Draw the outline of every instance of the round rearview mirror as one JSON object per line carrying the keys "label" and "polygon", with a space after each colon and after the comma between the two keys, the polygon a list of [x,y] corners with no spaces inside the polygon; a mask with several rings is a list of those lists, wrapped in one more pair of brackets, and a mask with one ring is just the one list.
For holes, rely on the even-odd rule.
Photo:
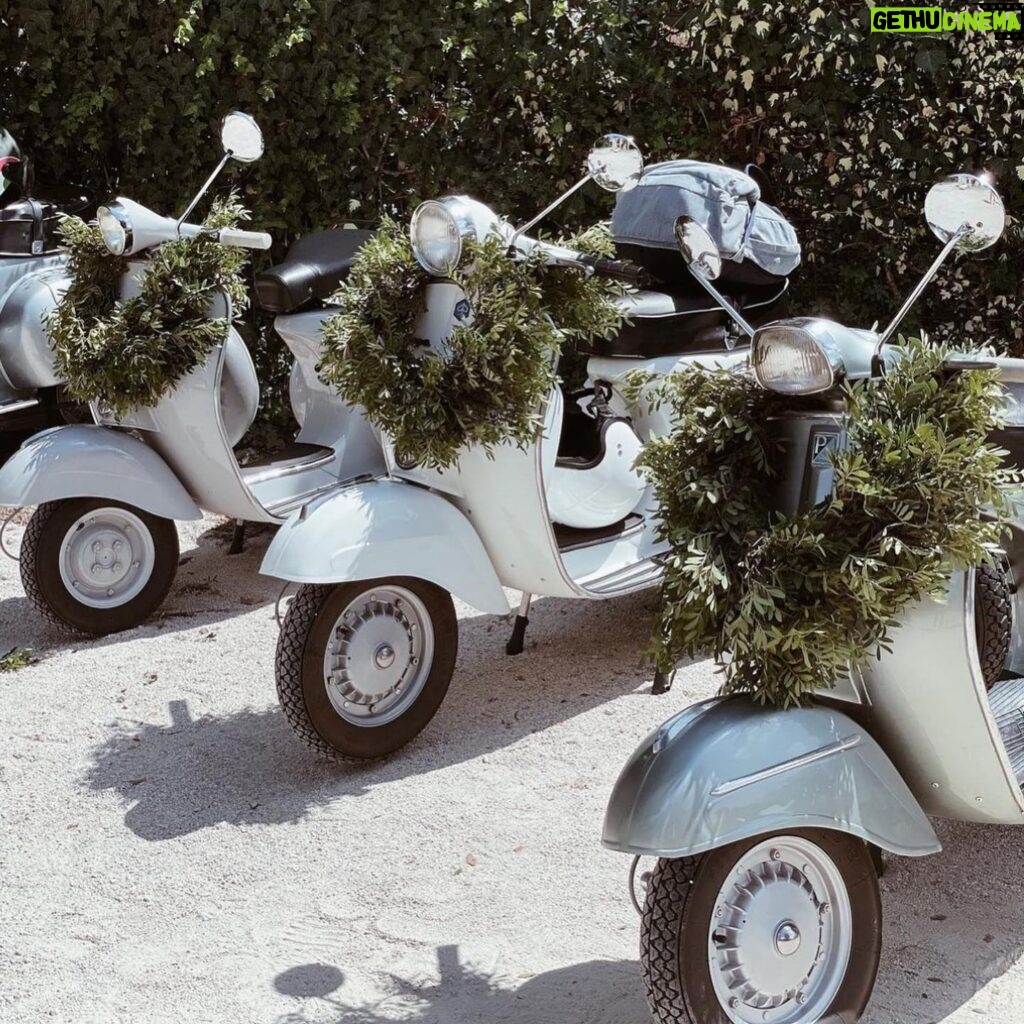
{"label": "round rearview mirror", "polygon": [[684,260],[691,269],[705,279],[711,281],[715,280],[720,276],[722,265],[720,250],[708,231],[701,225],[689,217],[681,216],[675,221],[674,232],[678,248]]}
{"label": "round rearview mirror", "polygon": [[982,178],[969,174],[960,173],[952,175],[935,184],[928,192],[925,202],[925,215],[929,228],[941,242],[946,243],[963,229],[963,233],[956,244],[958,251],[980,251],[994,244],[1002,233],[1005,223],[1005,212],[1001,198],[992,186]]}
{"label": "round rearview mirror", "polygon": [[613,192],[626,191],[635,187],[639,180],[643,169],[643,156],[632,137],[619,134],[606,134],[595,144],[587,158],[587,171],[591,178],[602,188]]}
{"label": "round rearview mirror", "polygon": [[264,146],[262,133],[254,118],[246,113],[235,111],[228,114],[222,122],[221,139],[223,148],[232,158],[241,162],[252,162],[259,159],[263,154]]}

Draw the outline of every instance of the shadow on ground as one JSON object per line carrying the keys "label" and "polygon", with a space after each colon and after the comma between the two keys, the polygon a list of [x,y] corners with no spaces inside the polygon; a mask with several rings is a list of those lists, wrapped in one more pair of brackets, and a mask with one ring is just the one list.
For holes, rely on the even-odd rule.
{"label": "shadow on ground", "polygon": [[[1024,906],[1019,898],[1016,859],[1005,860],[986,875],[968,870],[952,872],[963,884],[954,892],[937,891],[935,866],[927,859],[901,862],[901,868],[889,871],[883,902],[887,933],[875,994],[864,1019],[865,1024],[928,1024],[945,1020],[1024,954]],[[516,979],[492,977],[461,964],[457,946],[437,947],[438,982],[417,985],[393,974],[385,974],[378,984],[388,994],[374,1003],[357,1005],[345,997],[343,972],[332,964],[312,963],[289,968],[273,978],[276,991],[297,1001],[295,1008],[277,1019],[276,1024],[306,1024],[314,1020],[345,1024],[479,1024],[512,1024],[649,1024],[652,1020],[646,1004],[638,962],[598,959],[546,972],[517,985]],[[1010,830],[951,825],[944,827],[947,855],[970,865]],[[936,911],[916,916],[911,908],[924,906]],[[996,900],[1002,912],[991,913]]]}
{"label": "shadow on ground", "polygon": [[[342,798],[358,796],[371,787],[452,765],[504,747],[637,688],[648,676],[642,655],[652,624],[653,602],[651,595],[635,595],[612,602],[542,600],[535,606],[525,654],[508,658],[503,649],[510,625],[498,616],[460,619],[460,653],[453,683],[437,717],[414,742],[387,760],[363,766],[322,762],[296,739],[278,707],[240,710],[227,715],[193,718],[185,700],[170,701],[166,721],[117,728],[93,753],[85,782],[95,790],[114,790],[132,804],[124,819],[130,829],[146,840],[165,840],[220,823],[269,824],[299,821],[312,809]],[[664,696],[665,717],[677,709],[680,699]],[[266,679],[268,698],[273,692],[273,679]]]}
{"label": "shadow on ground", "polygon": [[[229,555],[233,526],[229,522],[212,526],[198,536],[195,547],[182,552],[178,572],[171,590],[160,609],[146,622],[131,630],[105,637],[87,636],[47,623],[23,595],[0,600],[0,645],[30,647],[40,658],[64,649],[99,648],[147,636],[158,636],[209,625],[260,607],[272,606],[281,594],[283,581],[260,575],[259,567],[275,527],[248,523],[245,550],[237,555]],[[19,568],[14,561],[2,559],[0,574],[15,580],[20,592]]]}
{"label": "shadow on ground", "polygon": [[391,974],[384,983],[391,993],[375,1005],[354,1006],[345,1001],[343,972],[328,964],[309,964],[287,970],[273,979],[276,991],[302,1001],[296,1009],[277,1018],[275,1024],[306,1024],[328,1020],[340,1024],[393,1024],[396,1020],[413,1024],[475,1024],[485,1021],[490,1024],[641,1024],[650,1020],[643,994],[638,965],[630,961],[594,960],[539,974],[514,988],[511,981],[494,978],[461,965],[456,945],[437,948],[439,979],[434,985],[416,986]]}

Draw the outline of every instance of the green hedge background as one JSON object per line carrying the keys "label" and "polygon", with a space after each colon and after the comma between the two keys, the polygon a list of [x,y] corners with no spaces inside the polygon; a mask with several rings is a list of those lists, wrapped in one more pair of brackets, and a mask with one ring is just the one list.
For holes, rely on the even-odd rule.
{"label": "green hedge background", "polygon": [[[82,184],[99,200],[118,190],[166,211],[179,210],[219,156],[218,125],[225,112],[237,108],[254,113],[266,133],[266,157],[223,178],[241,184],[257,225],[275,234],[277,255],[303,230],[346,222],[373,224],[382,211],[401,214],[419,199],[455,190],[476,194],[514,217],[525,217],[577,177],[590,141],[608,129],[633,133],[650,160],[689,156],[732,163],[760,162],[777,182],[779,202],[800,230],[806,264],[795,274],[792,312],[829,314],[865,327],[887,318],[937,250],[920,213],[932,181],[953,170],[989,170],[1007,205],[1011,225],[997,248],[947,267],[918,308],[913,324],[955,342],[970,339],[1024,352],[1021,207],[1024,200],[1024,47],[978,34],[886,35],[869,32],[869,5],[858,0],[839,2],[556,0],[237,0],[0,0],[4,86],[0,100],[2,122],[37,159],[40,175]],[[609,215],[612,199],[593,187],[560,214],[564,225]],[[258,355],[269,375],[280,374],[280,352],[263,340]]]}

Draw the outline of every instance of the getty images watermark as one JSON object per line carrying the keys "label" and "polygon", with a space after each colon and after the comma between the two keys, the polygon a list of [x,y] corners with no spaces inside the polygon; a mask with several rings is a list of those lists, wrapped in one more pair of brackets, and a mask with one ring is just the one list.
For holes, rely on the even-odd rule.
{"label": "getty images watermark", "polygon": [[1024,40],[1024,4],[1015,3],[980,4],[972,10],[949,11],[941,7],[876,7],[871,12],[871,32],[906,33],[966,31],[970,30],[990,33],[997,38]]}

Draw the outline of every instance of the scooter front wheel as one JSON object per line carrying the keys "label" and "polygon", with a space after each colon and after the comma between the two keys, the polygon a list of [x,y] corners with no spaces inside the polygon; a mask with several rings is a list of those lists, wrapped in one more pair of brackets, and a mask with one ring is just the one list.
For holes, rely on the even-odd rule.
{"label": "scooter front wheel", "polygon": [[802,829],[740,841],[696,857],[661,859],[650,877],[642,920],[641,965],[651,1011],[659,1024],[807,1024],[824,1019],[855,1022],[865,1010],[874,984],[881,948],[881,916],[878,878],[868,846],[860,840],[837,831]]}
{"label": "scooter front wheel", "polygon": [[303,585],[285,615],[276,651],[275,672],[279,700],[289,723],[304,743],[320,754],[335,759],[367,760],[383,757],[411,741],[430,722],[445,697],[454,669],[457,647],[457,623],[451,595],[437,586],[416,578],[393,577],[333,585]]}
{"label": "scooter front wheel", "polygon": [[164,601],[176,575],[179,553],[178,533],[173,521],[109,499],[78,498],[46,503],[37,507],[25,531],[20,558],[21,576],[26,595],[37,610],[52,623],[99,636],[130,629],[143,621]]}

